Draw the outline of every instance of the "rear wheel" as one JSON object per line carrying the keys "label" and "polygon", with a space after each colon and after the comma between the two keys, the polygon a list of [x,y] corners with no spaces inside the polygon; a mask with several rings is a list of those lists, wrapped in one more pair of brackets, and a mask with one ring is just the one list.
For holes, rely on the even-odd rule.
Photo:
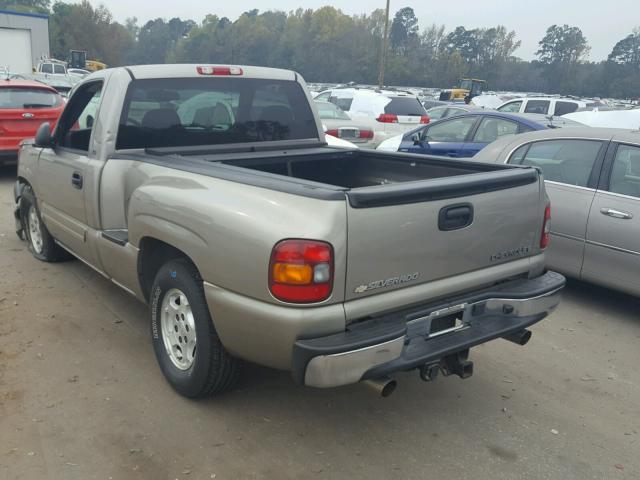
{"label": "rear wheel", "polygon": [[226,351],[215,330],[204,294],[201,278],[197,270],[187,259],[171,260],[159,269],[152,288],[151,308],[152,316],[151,332],[156,357],[164,375],[173,388],[181,394],[190,398],[202,398],[230,389],[236,382],[239,376],[241,362]]}
{"label": "rear wheel", "polygon": [[67,257],[67,252],[54,242],[55,241],[42,221],[35,196],[31,187],[26,185],[22,193],[20,201],[20,218],[24,235],[33,256],[40,260],[48,262],[54,262],[59,261]]}

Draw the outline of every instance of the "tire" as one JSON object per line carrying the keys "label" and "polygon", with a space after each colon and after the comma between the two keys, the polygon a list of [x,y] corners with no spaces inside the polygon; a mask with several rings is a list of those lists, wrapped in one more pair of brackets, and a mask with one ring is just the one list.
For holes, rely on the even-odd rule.
{"label": "tire", "polygon": [[166,379],[177,392],[188,398],[202,398],[231,389],[239,378],[241,361],[233,357],[226,351],[217,334],[205,299],[201,276],[193,264],[185,259],[177,259],[168,262],[159,269],[151,290],[151,332],[154,349],[158,363]]}
{"label": "tire", "polygon": [[42,220],[37,203],[35,195],[31,187],[27,185],[23,191],[20,200],[20,219],[22,226],[24,237],[28,244],[29,249],[34,257],[42,261],[49,262],[56,262],[68,258],[67,252],[59,246],[49,232]]}

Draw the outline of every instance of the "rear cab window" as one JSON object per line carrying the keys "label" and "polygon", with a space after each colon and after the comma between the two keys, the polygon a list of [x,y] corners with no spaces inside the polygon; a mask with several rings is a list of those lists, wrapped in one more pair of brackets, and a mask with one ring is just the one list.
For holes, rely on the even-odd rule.
{"label": "rear cab window", "polygon": [[153,148],[215,145],[292,140],[319,140],[315,118],[302,88],[297,82],[291,81],[242,78],[176,78],[164,79],[133,80],[129,86],[120,122],[116,145],[116,149]]}
{"label": "rear cab window", "polygon": [[25,109],[54,108],[59,107],[62,103],[62,99],[59,94],[48,89],[33,87],[4,87],[0,89],[0,109]]}

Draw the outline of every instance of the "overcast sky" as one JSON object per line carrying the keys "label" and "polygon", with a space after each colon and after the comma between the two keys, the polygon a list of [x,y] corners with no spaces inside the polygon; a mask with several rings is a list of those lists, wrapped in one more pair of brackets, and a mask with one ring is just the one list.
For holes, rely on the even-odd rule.
{"label": "overcast sky", "polygon": [[[596,61],[606,58],[617,41],[630,34],[634,27],[640,26],[640,0],[531,0],[527,1],[503,0],[391,0],[392,15],[400,8],[409,6],[414,9],[422,28],[432,23],[445,24],[448,30],[462,24],[465,28],[487,27],[501,24],[516,31],[522,45],[515,55],[528,60],[534,57],[539,41],[544,35],[547,27],[553,24],[567,24],[580,27],[587,38],[592,49],[590,59]],[[190,18],[200,22],[209,12],[235,20],[242,12],[256,8],[262,11],[273,9],[288,11],[300,8],[316,8],[326,5],[331,5],[349,14],[369,13],[377,7],[384,8],[385,0],[280,0],[276,2],[253,0],[211,1],[195,0],[90,0],[95,5],[103,2],[112,12],[117,20],[123,22],[125,18],[135,16],[143,23],[150,19],[160,17],[167,19],[174,17]]]}

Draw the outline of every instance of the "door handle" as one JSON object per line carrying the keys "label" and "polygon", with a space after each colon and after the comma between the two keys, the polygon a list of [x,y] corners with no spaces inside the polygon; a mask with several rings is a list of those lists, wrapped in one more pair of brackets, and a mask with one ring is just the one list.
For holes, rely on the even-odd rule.
{"label": "door handle", "polygon": [[447,156],[452,157],[454,158],[459,157],[459,153],[454,151],[449,151],[451,152],[447,152]]}
{"label": "door handle", "polygon": [[82,189],[83,187],[83,178],[81,174],[75,171],[72,175],[71,182],[72,186],[77,189]]}
{"label": "door handle", "polygon": [[621,219],[632,219],[634,215],[630,213],[609,208],[603,208],[599,211],[603,214],[614,218]]}
{"label": "door handle", "polygon": [[441,231],[450,231],[465,228],[473,223],[474,214],[474,210],[472,205],[468,203],[461,204],[456,204],[445,207],[440,210],[438,218],[438,226]]}

